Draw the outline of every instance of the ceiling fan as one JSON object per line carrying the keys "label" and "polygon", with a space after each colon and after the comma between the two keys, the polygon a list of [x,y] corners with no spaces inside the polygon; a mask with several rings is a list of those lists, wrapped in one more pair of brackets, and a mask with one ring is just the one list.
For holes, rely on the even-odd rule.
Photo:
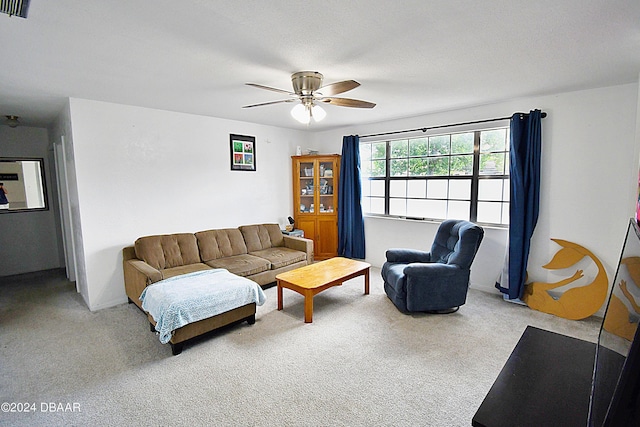
{"label": "ceiling fan", "polygon": [[360,83],[353,80],[346,80],[322,86],[323,76],[321,73],[313,71],[300,71],[292,74],[291,78],[293,91],[289,91],[253,83],[246,83],[247,85],[289,95],[291,97],[286,99],[243,106],[243,108],[250,108],[281,103],[287,103],[301,101],[291,111],[292,116],[301,123],[308,124],[312,117],[316,122],[321,120],[326,116],[326,112],[318,105],[319,101],[333,105],[358,108],[373,108],[377,104],[369,102],[355,99],[336,97],[332,96],[346,92],[360,86]]}

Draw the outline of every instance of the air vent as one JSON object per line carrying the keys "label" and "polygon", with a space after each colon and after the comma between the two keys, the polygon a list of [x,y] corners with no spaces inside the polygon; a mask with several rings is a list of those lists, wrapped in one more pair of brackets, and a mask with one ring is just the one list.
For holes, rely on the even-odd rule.
{"label": "air vent", "polygon": [[26,18],[30,0],[0,0],[0,12],[7,14],[11,16],[16,16]]}

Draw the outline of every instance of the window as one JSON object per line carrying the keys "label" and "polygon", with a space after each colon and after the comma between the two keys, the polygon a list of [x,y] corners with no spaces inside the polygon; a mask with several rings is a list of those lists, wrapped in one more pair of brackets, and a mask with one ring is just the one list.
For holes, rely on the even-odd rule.
{"label": "window", "polygon": [[420,219],[442,220],[452,218],[469,220],[475,222],[506,225],[509,219],[509,160],[508,127],[497,128],[384,141],[360,142],[362,190],[362,205],[364,214]]}

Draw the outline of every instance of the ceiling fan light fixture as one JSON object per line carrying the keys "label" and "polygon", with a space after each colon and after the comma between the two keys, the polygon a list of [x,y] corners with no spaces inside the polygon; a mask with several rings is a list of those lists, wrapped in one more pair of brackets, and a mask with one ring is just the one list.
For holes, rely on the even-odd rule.
{"label": "ceiling fan light fixture", "polygon": [[309,124],[311,121],[312,117],[316,123],[322,120],[326,117],[326,113],[324,109],[318,105],[312,104],[314,103],[304,104],[300,103],[293,107],[291,114],[294,119],[303,124]]}
{"label": "ceiling fan light fixture", "polygon": [[326,113],[324,109],[319,106],[314,104],[311,109],[312,116],[316,122],[318,122],[322,120],[326,117]]}
{"label": "ceiling fan light fixture", "polygon": [[6,125],[12,128],[16,128],[19,125],[18,116],[12,115],[6,115]]}
{"label": "ceiling fan light fixture", "polygon": [[321,122],[326,116],[325,110],[316,103],[324,103],[343,107],[362,108],[373,108],[376,104],[360,100],[333,96],[357,88],[361,84],[354,80],[347,80],[329,84],[323,86],[323,74],[313,71],[294,72],[291,77],[293,92],[254,83],[245,83],[250,86],[289,95],[289,98],[275,101],[264,102],[242,106],[247,108],[299,101],[301,103],[294,106],[290,113],[299,123],[310,125],[312,117],[315,122]]}
{"label": "ceiling fan light fixture", "polygon": [[291,111],[292,117],[302,124],[309,124],[311,117],[310,111],[308,110],[304,104],[296,104]]}

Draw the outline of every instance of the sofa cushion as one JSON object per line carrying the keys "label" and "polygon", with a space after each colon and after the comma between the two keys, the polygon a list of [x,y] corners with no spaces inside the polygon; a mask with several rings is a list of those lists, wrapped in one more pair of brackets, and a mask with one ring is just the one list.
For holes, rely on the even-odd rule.
{"label": "sofa cushion", "polygon": [[280,247],[284,246],[284,238],[282,233],[278,224],[259,224],[257,225],[249,225],[239,227],[245,241],[247,249],[249,253],[266,249],[273,247]]}
{"label": "sofa cushion", "polygon": [[227,270],[230,272],[243,277],[269,270],[270,266],[270,262],[266,259],[247,254],[243,254],[239,255],[231,256],[228,257],[210,260],[206,262],[207,265],[214,268],[222,268]]}
{"label": "sofa cushion", "polygon": [[251,254],[269,261],[271,265],[271,269],[277,269],[283,267],[302,261],[306,260],[306,253],[285,247],[274,247],[266,249],[250,253]]}
{"label": "sofa cushion", "polygon": [[205,262],[232,256],[247,254],[247,248],[242,234],[239,229],[220,229],[216,230],[208,230],[195,233],[202,260]]}
{"label": "sofa cushion", "polygon": [[200,263],[201,261],[197,243],[195,235],[190,233],[181,233],[177,234],[148,236],[137,239],[134,246],[137,258],[142,260],[153,267],[159,270],[191,264]]}

